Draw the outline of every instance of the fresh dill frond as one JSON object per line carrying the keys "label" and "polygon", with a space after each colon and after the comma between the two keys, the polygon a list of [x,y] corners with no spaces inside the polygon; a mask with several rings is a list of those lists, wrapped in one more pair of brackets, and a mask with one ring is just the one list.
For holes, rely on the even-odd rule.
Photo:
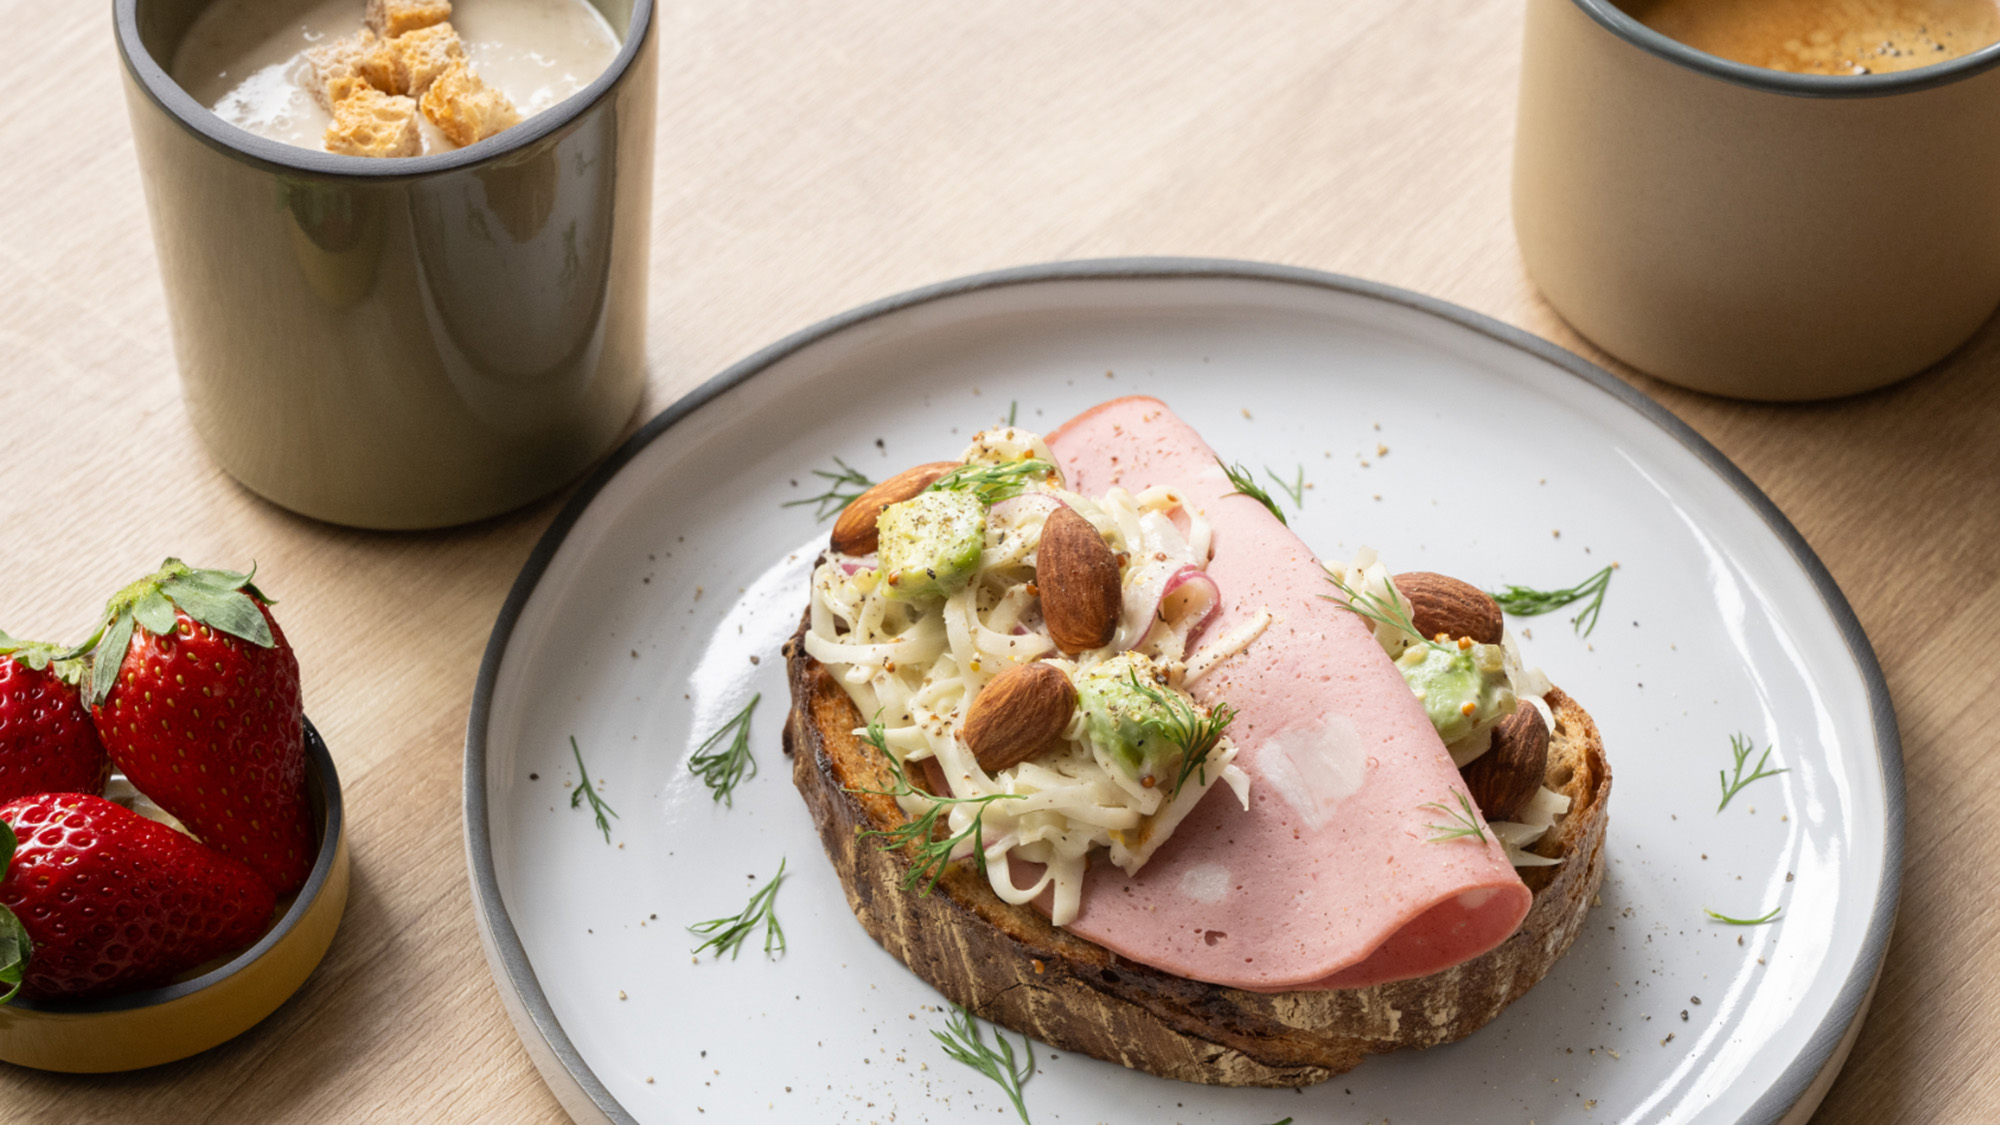
{"label": "fresh dill frond", "polygon": [[710,920],[687,926],[688,931],[698,936],[707,936],[708,940],[690,951],[696,956],[712,951],[717,960],[726,952],[732,960],[736,959],[744,942],[760,923],[764,928],[764,951],[769,959],[782,955],[786,949],[784,933],[774,911],[775,896],[786,875],[786,861],[782,859],[777,872],[766,884],[754,893],[743,911],[735,915]]}
{"label": "fresh dill frond", "polygon": [[839,471],[813,469],[812,473],[828,482],[827,490],[817,495],[787,501],[781,506],[788,507],[811,504],[816,505],[815,519],[821,521],[839,513],[876,483],[838,457],[833,457]]}
{"label": "fresh dill frond", "polygon": [[1768,759],[1775,746],[1766,747],[1749,777],[1743,777],[1743,771],[1749,756],[1755,749],[1753,741],[1747,735],[1732,735],[1731,740],[1734,763],[1734,778],[1724,771],[1718,771],[1722,796],[1717,811],[1721,812],[1738,791],[1754,781],[1784,773],[1788,769],[1765,770]]}
{"label": "fresh dill frond", "polygon": [[1302,462],[1293,481],[1289,482],[1279,476],[1266,465],[1265,472],[1293,501],[1295,508],[1302,509],[1304,492],[1306,488]]}
{"label": "fresh dill frond", "polygon": [[1708,917],[1727,924],[1741,926],[1752,926],[1765,924],[1777,920],[1782,912],[1783,906],[1774,908],[1766,914],[1757,918],[1743,919],[1728,916],[1704,907],[1704,912]]}
{"label": "fresh dill frond", "polygon": [[1454,789],[1453,794],[1459,806],[1457,810],[1435,801],[1418,807],[1445,813],[1452,820],[1451,824],[1426,824],[1436,834],[1428,838],[1427,842],[1434,843],[1463,838],[1476,838],[1484,843],[1486,836],[1475,810],[1466,793]]}
{"label": "fresh dill frond", "polygon": [[1589,598],[1589,603],[1581,612],[1571,619],[1574,631],[1587,637],[1595,628],[1614,568],[1606,566],[1585,580],[1567,589],[1544,591],[1511,584],[1503,590],[1487,592],[1504,611],[1519,616],[1537,616]]}
{"label": "fresh dill frond", "polygon": [[[760,692],[738,713],[701,743],[689,760],[689,766],[712,792],[712,800],[725,802],[733,809],[733,790],[740,781],[757,773],[758,767],[750,750],[749,737],[751,715],[761,698]],[[732,739],[727,747],[717,749],[725,738]]]}
{"label": "fresh dill frond", "polygon": [[[914,844],[917,848],[915,859],[901,878],[903,889],[910,890],[923,883],[919,896],[928,896],[942,876],[960,845],[969,843],[971,856],[982,876],[986,873],[983,834],[983,816],[993,801],[1025,799],[1025,795],[1002,793],[970,798],[940,797],[928,794],[918,794],[933,802],[923,813],[890,830],[870,830],[860,833],[864,837],[882,837],[882,851],[892,851]],[[934,839],[938,818],[948,807],[961,804],[978,805],[979,809],[964,829],[944,839]],[[872,790],[853,790],[887,796],[910,795],[913,791],[904,782],[901,793]]]}
{"label": "fresh dill frond", "polygon": [[1189,776],[1198,772],[1198,783],[1207,786],[1205,768],[1208,758],[1236,716],[1236,710],[1228,703],[1221,703],[1204,713],[1176,692],[1162,691],[1141,681],[1135,670],[1127,674],[1132,687],[1167,714],[1163,727],[1166,738],[1182,750],[1181,764],[1170,795],[1177,795]]}
{"label": "fresh dill frond", "polygon": [[945,474],[930,485],[927,491],[953,491],[970,492],[982,502],[989,505],[1020,495],[1032,480],[1048,478],[1056,469],[1049,461],[1031,458],[997,465],[966,465]]}
{"label": "fresh dill frond", "polygon": [[1332,601],[1368,621],[1404,631],[1426,645],[1444,651],[1450,651],[1450,647],[1422,635],[1415,625],[1409,611],[1402,604],[1400,598],[1386,598],[1368,591],[1357,591],[1329,570],[1325,576],[1345,595],[1345,600],[1327,595],[1320,595],[1323,599]]}
{"label": "fresh dill frond", "polygon": [[1283,524],[1288,525],[1288,520],[1268,492],[1259,484],[1251,472],[1240,465],[1228,465],[1217,458],[1217,464],[1222,468],[1232,485],[1232,494],[1243,494],[1260,503]]}
{"label": "fresh dill frond", "polygon": [[1034,1053],[1031,1039],[1024,1035],[1025,1061],[1017,1065],[1014,1048],[1004,1033],[995,1027],[994,1036],[998,1049],[987,1046],[978,1023],[966,1008],[955,1005],[947,1019],[946,1030],[932,1032],[950,1058],[974,1069],[1001,1086],[1025,1125],[1032,1125],[1023,1101],[1023,1086],[1034,1075]]}
{"label": "fresh dill frond", "polygon": [[578,808],[587,799],[593,813],[596,826],[602,831],[606,844],[610,843],[610,826],[607,817],[617,818],[619,814],[593,789],[575,737],[571,735],[570,739],[580,778],[578,786],[572,793],[571,804],[572,809]]}
{"label": "fresh dill frond", "polygon": [[[1021,794],[993,794],[969,799],[918,792],[910,783],[904,766],[888,749],[879,710],[869,723],[862,738],[878,750],[895,782],[893,789],[850,788],[845,791],[897,798],[916,796],[932,802],[924,812],[894,828],[860,832],[861,837],[882,837],[881,851],[892,851],[914,844],[917,848],[916,856],[900,881],[906,891],[925,881],[918,897],[928,896],[942,876],[959,845],[970,841],[974,863],[983,876],[986,872],[983,837],[983,815],[993,801],[1026,798]],[[981,807],[964,829],[946,839],[934,839],[938,818],[948,807],[960,804],[975,804]]]}

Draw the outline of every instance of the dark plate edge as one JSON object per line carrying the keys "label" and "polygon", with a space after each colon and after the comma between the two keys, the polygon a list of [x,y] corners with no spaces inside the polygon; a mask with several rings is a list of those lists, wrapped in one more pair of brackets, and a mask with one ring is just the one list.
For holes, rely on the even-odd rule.
{"label": "dark plate edge", "polygon": [[1144,257],[1070,261],[1010,268],[941,282],[865,304],[795,333],[725,369],[648,421],[579,487],[535,546],[508,594],[482,657],[468,718],[464,775],[464,811],[468,864],[475,904],[491,934],[494,956],[535,1028],[585,1096],[612,1122],[638,1124],[597,1078],[558,1023],[504,908],[493,864],[485,778],[485,750],[494,686],[502,656],[519,615],[566,536],[596,496],[635,456],[677,423],[723,393],[808,346],[857,325],[904,309],[973,291],[1053,281],[1228,279],[1262,281],[1334,290],[1413,309],[1465,327],[1560,367],[1617,399],[1669,433],[1733,488],[1764,519],[1813,582],[1866,682],[1885,791],[1885,867],[1859,960],[1804,1050],[1741,1120],[1752,1125],[1775,1125],[1809,1089],[1860,1012],[1888,946],[1900,893],[1904,831],[1904,781],[1899,731],[1882,669],[1848,600],[1806,541],[1772,501],[1720,451],[1656,401],[1596,365],[1548,341],[1469,309],[1393,286],[1298,267],[1225,259]]}

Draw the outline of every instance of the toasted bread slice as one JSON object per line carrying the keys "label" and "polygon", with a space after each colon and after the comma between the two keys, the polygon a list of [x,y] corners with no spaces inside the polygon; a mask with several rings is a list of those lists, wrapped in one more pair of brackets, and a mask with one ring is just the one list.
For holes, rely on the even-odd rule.
{"label": "toasted bread slice", "polygon": [[793,705],[783,738],[795,778],[858,921],[883,947],[950,999],[989,1020],[1053,1045],[1173,1079],[1228,1086],[1296,1087],[1314,1084],[1355,1067],[1368,1054],[1455,1041],[1485,1025],[1542,978],[1574,940],[1601,882],[1610,776],[1598,730],[1582,707],[1557,689],[1545,698],[1557,720],[1550,741],[1546,785],[1570,797],[1571,811],[1532,850],[1564,862],[1520,872],[1535,896],[1529,913],[1512,938],[1478,958],[1432,976],[1354,990],[1254,993],[1175,977],[1129,961],[1053,925],[1031,908],[1005,905],[970,865],[954,863],[929,896],[901,887],[911,855],[884,851],[864,831],[890,829],[908,819],[891,798],[852,790],[890,788],[894,781],[873,749],[853,734],[865,721],[847,694],[795,636],[785,649]]}

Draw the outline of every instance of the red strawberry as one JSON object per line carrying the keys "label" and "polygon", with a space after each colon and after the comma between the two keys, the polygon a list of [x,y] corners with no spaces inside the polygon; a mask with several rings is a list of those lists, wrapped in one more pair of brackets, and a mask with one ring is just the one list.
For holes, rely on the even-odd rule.
{"label": "red strawberry", "polygon": [[139,789],[212,848],[238,859],[265,878],[279,896],[302,887],[316,858],[315,832],[304,786],[305,762],[298,662],[249,575],[194,569],[168,558],[161,571],[123,590],[111,600],[88,691],[96,727],[113,761]]}
{"label": "red strawberry", "polygon": [[102,792],[109,776],[110,763],[78,691],[83,663],[62,657],[53,646],[17,641],[0,630],[0,801],[35,792]]}
{"label": "red strawberry", "polygon": [[41,793],[0,804],[0,978],[31,998],[86,998],[158,985],[189,969],[252,943],[268,925],[276,903],[271,888],[248,867],[201,845],[185,835],[95,795]]}

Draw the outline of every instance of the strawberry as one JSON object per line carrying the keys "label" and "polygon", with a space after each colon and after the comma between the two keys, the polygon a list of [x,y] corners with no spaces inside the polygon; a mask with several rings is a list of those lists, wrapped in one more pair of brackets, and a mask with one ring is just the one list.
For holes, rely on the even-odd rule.
{"label": "strawberry", "polygon": [[87,693],[97,729],[112,760],[141,791],[188,827],[205,844],[241,861],[262,876],[280,896],[301,888],[316,858],[315,831],[304,785],[305,763],[299,668],[292,650],[266,607],[270,602],[245,574],[195,569],[170,557],[159,572],[122,590],[109,603]]}
{"label": "strawberry", "polygon": [[0,630],[0,801],[31,793],[52,792],[102,793],[109,776],[109,761],[78,691],[83,665],[49,645],[17,641]]}
{"label": "strawberry", "polygon": [[31,998],[81,999],[158,985],[191,968],[251,944],[268,925],[276,903],[270,887],[248,867],[199,844],[183,834],[95,795],[38,793],[0,805],[0,982],[13,985],[0,1004],[18,991]]}

